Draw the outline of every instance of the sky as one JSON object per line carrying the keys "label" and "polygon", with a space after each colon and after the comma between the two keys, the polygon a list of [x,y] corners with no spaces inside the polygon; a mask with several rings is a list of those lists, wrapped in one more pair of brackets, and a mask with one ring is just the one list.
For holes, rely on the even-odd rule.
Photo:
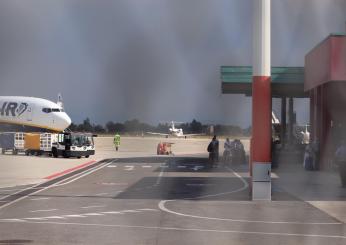
{"label": "sky", "polygon": [[[0,0],[0,95],[34,96],[56,101],[58,93],[62,93],[66,110],[74,122],[79,123],[88,116],[92,122],[103,124],[110,120],[122,122],[134,118],[153,124],[163,121],[190,121],[194,118],[205,123],[225,123],[248,127],[251,123],[251,99],[242,95],[221,95],[220,65],[252,65],[252,0],[77,0]],[[272,66],[304,66],[304,56],[330,33],[346,31],[346,0],[272,0]],[[298,123],[305,123],[308,119],[308,100],[295,100]],[[278,102],[274,101],[273,108],[279,112]]]}

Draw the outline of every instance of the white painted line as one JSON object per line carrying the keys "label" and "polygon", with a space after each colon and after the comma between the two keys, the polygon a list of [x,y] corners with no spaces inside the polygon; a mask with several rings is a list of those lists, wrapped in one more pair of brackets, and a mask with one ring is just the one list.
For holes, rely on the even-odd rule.
{"label": "white painted line", "polygon": [[200,187],[205,186],[213,186],[216,184],[199,184],[195,183],[197,184],[193,183],[187,183],[186,186],[196,186]]}
{"label": "white painted line", "polygon": [[110,165],[106,167],[110,168],[116,168],[118,166],[114,165]]}
{"label": "white painted line", "polygon": [[126,171],[130,171],[134,170],[134,166],[124,166],[124,170]]}
{"label": "white painted line", "polygon": [[[36,189],[36,188],[40,190],[43,188],[39,188],[37,187],[43,183],[39,183],[37,184],[32,187],[28,187],[24,189],[18,190],[17,192],[13,193],[10,194],[2,197],[0,199],[1,200],[5,199],[9,197],[17,194],[23,191],[25,191],[31,189]],[[47,180],[46,182],[48,182]]]}
{"label": "white painted line", "polygon": [[90,206],[80,207],[83,209],[96,208],[106,207],[106,205],[93,205],[95,206]]}
{"label": "white painted line", "polygon": [[24,218],[27,220],[48,220],[45,218]]}
{"label": "white painted line", "polygon": [[[176,200],[161,200],[158,205],[159,209],[165,212],[180,216],[200,219],[211,220],[226,221],[231,222],[248,223],[252,223],[275,224],[284,224],[307,225],[342,225],[342,223],[338,222],[312,222],[278,221],[273,221],[255,220],[237,219],[221,218],[201,216],[181,213],[168,209],[165,205],[166,203],[171,202],[178,201]],[[199,196],[192,198],[185,198],[180,200],[194,200],[203,198],[221,196],[225,195],[239,192],[244,190],[248,188],[248,183],[244,180],[242,176],[241,176],[230,168],[226,167],[229,170],[243,182],[243,186],[239,188],[229,192],[220,193],[201,196]]]}
{"label": "white painted line", "polygon": [[100,213],[107,214],[124,214],[122,212],[116,211],[105,211],[107,212],[102,212]]}
{"label": "white painted line", "polygon": [[153,167],[149,165],[146,165],[142,166],[142,168],[149,168]]}
{"label": "white painted line", "polygon": [[[58,183],[61,183],[65,181],[65,180],[66,179],[62,180],[53,185],[48,186],[43,188],[39,188],[39,190],[28,195],[26,195],[22,197],[10,202],[6,204],[1,206],[0,209],[0,210],[11,205],[24,199],[28,197],[43,191],[51,188],[57,186]],[[92,168],[95,170],[93,172],[98,170],[104,167],[105,167],[111,163],[105,163],[107,164],[102,164],[100,168],[95,168],[97,167]],[[86,175],[79,177],[80,178],[86,176],[88,174],[91,174],[91,172],[85,171],[86,173]],[[34,188],[42,184],[43,183],[40,183],[33,187]],[[7,195],[9,196],[14,195],[14,194],[10,194],[12,195]],[[28,188],[24,190],[27,190],[31,188]],[[49,180],[45,182],[52,181],[50,180]],[[72,181],[74,181],[73,179]],[[16,194],[18,193],[14,193]],[[5,196],[4,198],[6,198]]]}
{"label": "white painted line", "polygon": [[104,164],[100,165],[102,166],[97,166],[93,168],[90,171],[90,169],[85,172],[82,172],[82,174],[78,176],[67,182],[62,181],[60,181],[64,183],[60,184],[56,184],[53,186],[61,186],[69,184],[79,179],[91,174],[92,173],[110,165],[112,162]]}
{"label": "white painted line", "polygon": [[155,184],[156,186],[159,185],[160,185],[162,177],[163,177],[164,172],[165,168],[161,168],[161,170],[158,176],[157,180]]}
{"label": "white painted line", "polygon": [[142,209],[138,209],[136,210],[145,211],[160,211],[157,209],[144,208]]}
{"label": "white painted line", "polygon": [[60,216],[50,216],[48,217],[43,217],[41,218],[48,219],[66,219],[64,217]]}
{"label": "white painted line", "polygon": [[182,165],[178,165],[177,168],[187,168],[187,166]]}
{"label": "white painted line", "polygon": [[32,201],[47,200],[52,198],[45,197],[47,198],[41,197],[43,198],[38,198],[30,199]]}
{"label": "white painted line", "polygon": [[64,217],[70,217],[75,218],[73,217],[80,218],[85,218],[85,216],[79,215],[64,215]]}
{"label": "white painted line", "polygon": [[[346,239],[346,236],[340,235],[316,234],[302,233],[266,232],[251,231],[231,230],[204,229],[183,228],[179,227],[169,227],[147,226],[138,226],[122,225],[108,224],[86,223],[80,223],[58,222],[51,222],[47,221],[41,222],[30,221],[26,221],[21,224],[45,224],[60,225],[83,226],[105,227],[116,228],[140,229],[160,230],[169,231],[199,232],[206,233],[206,232],[217,233],[222,233],[251,235],[268,236],[296,237],[313,238],[320,238],[327,239],[325,238],[334,239]],[[0,220],[0,222],[9,222],[7,221]]]}
{"label": "white painted line", "polygon": [[29,211],[33,213],[38,212],[45,212],[56,211],[59,209],[47,209],[45,210],[37,210]]}
{"label": "white painted line", "polygon": [[0,219],[0,222],[3,222],[1,221],[6,222],[25,222],[25,220],[19,219]]}
{"label": "white painted line", "polygon": [[96,195],[97,196],[101,196],[109,194],[107,193],[99,193],[94,195]]}
{"label": "white painted line", "polygon": [[138,213],[141,211],[133,210],[124,210],[120,212],[124,213]]}
{"label": "white painted line", "polygon": [[84,216],[102,216],[105,214],[99,213],[87,213],[83,214],[80,215]]}

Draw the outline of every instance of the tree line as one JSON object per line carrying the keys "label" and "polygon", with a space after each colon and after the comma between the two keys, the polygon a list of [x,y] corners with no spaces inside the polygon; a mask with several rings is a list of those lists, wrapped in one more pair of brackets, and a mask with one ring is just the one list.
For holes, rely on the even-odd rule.
{"label": "tree line", "polygon": [[[92,123],[90,119],[86,118],[81,124],[76,124],[72,123],[70,127],[69,127],[71,131],[85,132],[89,132],[103,134],[113,134],[117,132],[121,134],[140,135],[150,132],[167,133],[170,127],[171,127],[170,123],[160,123],[156,126],[151,125],[147,123],[140,122],[138,119],[128,120],[122,123],[118,122],[108,121],[105,125],[97,124]],[[182,123],[177,126],[178,128],[182,128],[185,134],[194,134],[205,133],[208,135],[214,134],[219,135],[246,136],[251,136],[251,127],[244,129],[238,126],[230,125],[220,125],[222,124],[212,125],[203,124],[195,119],[188,123]]]}

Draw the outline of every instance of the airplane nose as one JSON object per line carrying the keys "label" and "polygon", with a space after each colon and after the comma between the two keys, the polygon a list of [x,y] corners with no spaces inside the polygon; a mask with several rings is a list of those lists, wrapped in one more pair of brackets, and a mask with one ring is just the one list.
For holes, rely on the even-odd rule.
{"label": "airplane nose", "polygon": [[71,125],[72,121],[70,117],[65,113],[64,113],[62,114],[61,115],[61,122],[63,130],[67,128]]}
{"label": "airplane nose", "polygon": [[65,121],[67,126],[65,127],[67,128],[71,125],[72,121],[70,117],[65,113]]}

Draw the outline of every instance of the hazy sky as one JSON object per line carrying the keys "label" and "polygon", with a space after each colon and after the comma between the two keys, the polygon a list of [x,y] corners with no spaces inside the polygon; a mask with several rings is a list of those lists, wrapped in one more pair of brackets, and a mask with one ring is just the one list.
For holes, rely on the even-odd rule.
{"label": "hazy sky", "polygon": [[[75,122],[79,122],[88,116],[93,122],[104,123],[109,120],[120,121],[135,118],[152,123],[169,120],[190,121],[194,118],[204,122],[233,123],[244,127],[250,125],[251,111],[251,100],[241,95],[221,95],[219,67],[223,65],[251,65],[252,33],[252,0],[59,0],[0,0],[0,95],[16,95],[42,97],[55,101],[59,92],[64,96],[65,108]],[[272,66],[304,66],[304,55],[331,32],[345,32],[346,0],[272,0]],[[308,107],[306,101],[298,101],[298,120],[302,122],[307,119],[306,111]]]}

